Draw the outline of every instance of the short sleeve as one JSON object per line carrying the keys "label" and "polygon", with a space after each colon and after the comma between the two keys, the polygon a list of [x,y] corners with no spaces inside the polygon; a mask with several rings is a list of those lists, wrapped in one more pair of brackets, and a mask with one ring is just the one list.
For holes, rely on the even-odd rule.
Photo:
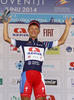
{"label": "short sleeve", "polygon": [[16,46],[18,49],[21,45],[25,44],[25,41],[16,40],[11,38],[11,45]]}
{"label": "short sleeve", "polygon": [[48,49],[58,46],[58,41],[44,41],[43,44],[45,47],[46,48]]}
{"label": "short sleeve", "polygon": [[16,40],[11,38],[11,45],[16,46]]}
{"label": "short sleeve", "polygon": [[53,42],[52,47],[54,47],[58,46],[58,40],[54,41]]}

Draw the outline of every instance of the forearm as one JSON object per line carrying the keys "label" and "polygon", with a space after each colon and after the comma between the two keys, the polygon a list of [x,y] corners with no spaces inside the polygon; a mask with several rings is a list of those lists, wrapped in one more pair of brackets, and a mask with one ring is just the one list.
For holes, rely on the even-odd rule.
{"label": "forearm", "polygon": [[4,23],[3,32],[3,38],[6,42],[11,43],[11,40],[8,35],[8,23]]}
{"label": "forearm", "polygon": [[63,34],[59,40],[59,44],[57,45],[63,44],[64,44],[64,43],[66,40],[69,33],[69,29],[71,28],[66,25],[65,29]]}

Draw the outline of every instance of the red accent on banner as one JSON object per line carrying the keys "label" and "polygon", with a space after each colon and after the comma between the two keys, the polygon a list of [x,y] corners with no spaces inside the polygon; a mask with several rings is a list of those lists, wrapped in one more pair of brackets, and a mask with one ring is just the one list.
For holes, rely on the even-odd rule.
{"label": "red accent on banner", "polygon": [[74,62],[71,62],[70,65],[72,67],[74,67]]}
{"label": "red accent on banner", "polygon": [[16,33],[27,33],[25,29],[23,28],[15,28],[14,31]]}

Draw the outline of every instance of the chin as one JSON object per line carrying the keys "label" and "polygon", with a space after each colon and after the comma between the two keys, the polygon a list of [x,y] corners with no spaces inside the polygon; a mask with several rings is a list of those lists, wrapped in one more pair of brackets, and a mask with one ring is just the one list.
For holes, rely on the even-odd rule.
{"label": "chin", "polygon": [[33,37],[31,38],[35,38],[37,37]]}
{"label": "chin", "polygon": [[38,36],[32,36],[32,38],[36,38]]}

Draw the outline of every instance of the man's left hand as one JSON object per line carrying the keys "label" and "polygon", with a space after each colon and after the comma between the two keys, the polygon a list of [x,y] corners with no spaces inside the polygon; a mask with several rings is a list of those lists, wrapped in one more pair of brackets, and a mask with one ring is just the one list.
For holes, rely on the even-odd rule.
{"label": "man's left hand", "polygon": [[70,28],[70,27],[73,22],[73,20],[71,21],[72,18],[70,17],[68,20],[68,16],[65,21],[67,27]]}

